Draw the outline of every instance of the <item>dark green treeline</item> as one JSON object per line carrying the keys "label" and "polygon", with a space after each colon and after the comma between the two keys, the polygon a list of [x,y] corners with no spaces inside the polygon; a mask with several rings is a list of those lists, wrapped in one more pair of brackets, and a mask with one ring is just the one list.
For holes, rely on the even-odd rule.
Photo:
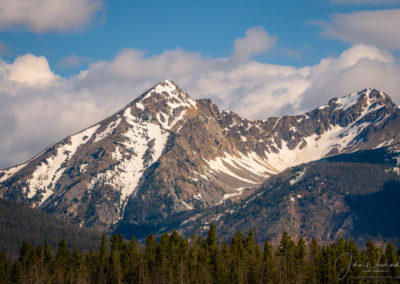
{"label": "dark green treeline", "polygon": [[65,241],[61,240],[57,249],[54,253],[48,245],[33,247],[26,243],[22,244],[19,257],[15,262],[11,261],[5,253],[0,252],[0,283],[153,283],[320,283],[397,283],[400,272],[397,261],[400,260],[400,252],[389,242],[384,249],[377,247],[369,241],[364,249],[359,250],[353,241],[341,239],[329,245],[319,245],[315,239],[308,244],[302,239],[295,243],[287,233],[283,233],[279,246],[275,248],[266,240],[262,249],[254,240],[254,234],[250,230],[245,237],[239,230],[229,242],[218,242],[215,228],[212,224],[205,240],[194,236],[186,240],[175,231],[170,234],[165,233],[158,241],[153,235],[149,235],[143,246],[134,239],[127,242],[119,235],[113,235],[108,242],[104,235],[99,250],[83,254],[79,251],[70,252]]}

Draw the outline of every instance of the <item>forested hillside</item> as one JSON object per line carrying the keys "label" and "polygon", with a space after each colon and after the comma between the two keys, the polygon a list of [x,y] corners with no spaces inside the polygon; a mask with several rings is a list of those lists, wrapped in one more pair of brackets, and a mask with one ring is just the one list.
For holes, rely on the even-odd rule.
{"label": "forested hillside", "polygon": [[21,243],[25,241],[35,246],[42,245],[47,242],[51,248],[56,248],[61,238],[68,240],[69,248],[76,248],[80,250],[89,250],[98,246],[101,239],[101,234],[91,230],[79,228],[42,211],[28,208],[14,202],[0,198],[0,249],[8,253],[11,257],[15,258],[18,254]]}

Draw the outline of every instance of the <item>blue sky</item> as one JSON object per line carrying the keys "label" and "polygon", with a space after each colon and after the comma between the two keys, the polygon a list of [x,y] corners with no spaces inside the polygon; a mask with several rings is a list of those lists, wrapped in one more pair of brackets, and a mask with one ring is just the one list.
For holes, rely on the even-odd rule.
{"label": "blue sky", "polygon": [[[277,64],[286,64],[296,66],[316,64],[324,57],[340,54],[348,45],[337,40],[328,39],[319,35],[321,28],[311,22],[328,20],[336,13],[349,13],[360,10],[390,9],[400,6],[396,1],[365,1],[371,4],[342,4],[321,0],[299,1],[223,1],[219,0],[193,1],[124,1],[105,1],[101,9],[93,14],[88,24],[78,30],[67,30],[59,31],[50,29],[38,33],[32,32],[22,24],[8,25],[0,35],[0,39],[8,48],[8,53],[2,57],[9,61],[21,54],[29,53],[45,56],[49,61],[51,67],[59,74],[66,76],[86,67],[89,62],[97,60],[110,60],[123,48],[131,47],[145,51],[150,55],[158,54],[165,50],[179,47],[188,51],[199,52],[205,56],[216,57],[227,57],[232,51],[232,42],[243,34],[249,27],[262,26],[272,35],[276,36],[279,40],[275,48],[267,55],[259,56],[259,60]],[[73,68],[68,68],[59,64],[62,59],[75,54],[82,59],[81,66]]]}
{"label": "blue sky", "polygon": [[48,0],[0,0],[0,145],[0,169],[25,161],[52,143],[99,121],[123,107],[151,86],[164,79],[172,79],[194,98],[211,98],[220,108],[232,110],[247,118],[262,119],[272,116],[302,113],[324,104],[331,99],[369,87],[376,88],[389,94],[396,104],[400,103],[400,0],[324,0],[293,1],[185,0],[156,1],[146,0],[135,1],[71,0],[60,1]]}

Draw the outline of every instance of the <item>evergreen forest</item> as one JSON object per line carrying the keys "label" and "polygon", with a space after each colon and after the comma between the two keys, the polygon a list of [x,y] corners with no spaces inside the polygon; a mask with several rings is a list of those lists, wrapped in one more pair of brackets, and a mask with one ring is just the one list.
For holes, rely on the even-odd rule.
{"label": "evergreen forest", "polygon": [[313,239],[307,242],[303,239],[294,240],[286,232],[282,234],[280,243],[274,246],[266,240],[262,245],[255,242],[253,230],[244,235],[240,230],[227,242],[219,240],[215,226],[211,224],[207,236],[203,238],[193,236],[188,239],[184,238],[176,231],[165,233],[158,239],[151,233],[142,244],[133,238],[129,242],[120,235],[107,236],[103,235],[98,249],[89,251],[71,250],[63,238],[54,251],[48,244],[35,246],[23,241],[18,257],[14,261],[4,252],[0,251],[0,283],[153,283],[329,283],[396,283],[400,278],[400,270],[398,262],[400,258],[400,251],[391,242],[379,247],[369,240],[363,249],[358,248],[353,241],[342,238],[329,244],[322,244]]}

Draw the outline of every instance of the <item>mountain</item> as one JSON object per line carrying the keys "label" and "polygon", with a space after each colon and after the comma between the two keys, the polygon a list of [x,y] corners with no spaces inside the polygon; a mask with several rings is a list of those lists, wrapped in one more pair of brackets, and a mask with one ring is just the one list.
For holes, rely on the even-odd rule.
{"label": "mountain", "polygon": [[230,111],[221,111],[209,99],[193,100],[170,79],[154,86],[118,112],[102,121],[49,147],[24,164],[0,171],[0,197],[8,199],[55,214],[79,226],[108,231],[118,230],[127,233],[144,234],[178,226],[204,211],[229,201],[239,201],[253,194],[265,180],[291,167],[333,155],[386,146],[400,141],[399,107],[393,103],[388,95],[374,89],[366,89],[347,96],[330,100],[328,104],[302,115],[273,117],[263,120],[251,120],[245,119]]}
{"label": "mountain", "polygon": [[280,241],[281,233],[287,231],[292,237],[316,238],[320,241],[335,241],[341,236],[354,239],[359,245],[364,245],[368,239],[377,241],[388,240],[398,243],[400,233],[400,228],[393,223],[400,218],[400,143],[392,146],[369,150],[358,151],[350,154],[341,154],[290,168],[272,177],[263,183],[261,187],[250,196],[240,202],[228,202],[204,212],[183,223],[178,229],[187,235],[194,234],[203,235],[207,228],[203,226],[211,221],[215,223],[220,233],[227,238],[239,230],[246,231],[253,228],[257,242],[266,238],[276,244]]}

